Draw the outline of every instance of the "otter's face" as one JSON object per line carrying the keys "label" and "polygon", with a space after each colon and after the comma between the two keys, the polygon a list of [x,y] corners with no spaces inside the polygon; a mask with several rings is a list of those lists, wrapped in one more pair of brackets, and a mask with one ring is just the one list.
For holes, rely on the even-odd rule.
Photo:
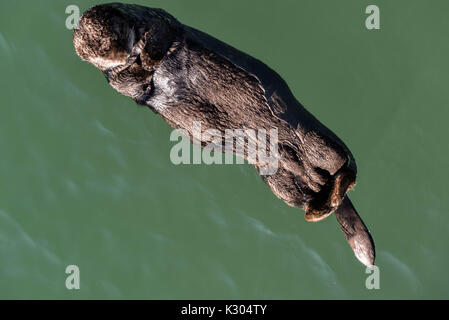
{"label": "otter's face", "polygon": [[132,49],[136,42],[137,35],[133,23],[130,23],[130,19],[128,15],[122,12],[117,8],[109,6],[97,6],[86,12],[80,20],[78,28],[75,30],[73,40],[76,52],[82,59],[94,65],[102,71],[126,64],[127,60],[131,53]]}

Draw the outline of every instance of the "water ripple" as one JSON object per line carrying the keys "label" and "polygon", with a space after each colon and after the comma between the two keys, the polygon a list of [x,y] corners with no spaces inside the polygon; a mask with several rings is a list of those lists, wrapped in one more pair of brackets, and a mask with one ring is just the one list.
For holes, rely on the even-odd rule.
{"label": "water ripple", "polygon": [[[26,245],[35,249],[37,249],[53,264],[62,264],[62,263],[59,257],[45,247],[39,244],[25,231],[21,225],[7,214],[4,210],[0,209],[0,220],[3,220],[2,226],[9,225],[16,230],[20,237],[14,237],[17,239],[23,239]],[[11,239],[10,237],[7,238]],[[8,229],[10,228],[5,228]]]}

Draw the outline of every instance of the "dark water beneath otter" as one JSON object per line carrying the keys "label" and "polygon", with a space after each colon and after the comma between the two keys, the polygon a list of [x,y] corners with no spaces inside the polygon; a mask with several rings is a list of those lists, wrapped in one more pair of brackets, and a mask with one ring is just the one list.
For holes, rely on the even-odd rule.
{"label": "dark water beneath otter", "polygon": [[[207,32],[260,59],[280,73],[303,104],[346,142],[355,156],[359,171],[357,187],[351,193],[351,199],[371,230],[376,243],[380,273],[380,290],[367,290],[365,269],[354,257],[333,216],[317,224],[304,222],[302,211],[287,206],[273,195],[249,165],[173,165],[169,160],[171,130],[159,117],[112,90],[99,72],[76,56],[71,41],[71,32],[65,28],[65,7],[76,3],[83,12],[97,1],[1,1],[0,9],[0,298],[363,298],[449,298],[449,220],[448,179],[449,55],[447,1],[380,1],[381,29],[373,32],[365,29],[365,7],[373,1],[225,1],[131,1],[165,9],[183,22]],[[72,264],[77,265],[81,273],[81,289],[69,291],[65,286],[65,267]]]}

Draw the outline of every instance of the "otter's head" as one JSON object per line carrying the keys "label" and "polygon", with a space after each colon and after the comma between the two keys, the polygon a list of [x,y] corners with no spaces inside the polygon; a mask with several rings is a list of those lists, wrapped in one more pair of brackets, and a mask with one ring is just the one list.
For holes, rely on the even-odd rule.
{"label": "otter's head", "polygon": [[73,40],[76,52],[82,59],[92,64],[104,72],[111,69],[130,64],[135,57],[141,52],[144,46],[150,42],[148,47],[152,49],[147,52],[149,59],[156,59],[163,55],[173,41],[173,37],[170,32],[175,28],[178,22],[171,16],[161,9],[153,9],[136,5],[128,5],[117,3],[94,6],[84,13],[79,22],[78,28],[74,31]]}
{"label": "otter's head", "polygon": [[76,52],[83,60],[87,61],[103,71],[122,65],[126,63],[139,36],[135,19],[133,22],[132,17],[128,12],[121,10],[121,7],[116,5],[101,5],[92,8],[84,13],[80,20],[78,28],[74,32],[73,41]]}
{"label": "otter's head", "polygon": [[82,59],[89,62],[102,71],[111,86],[119,92],[134,99],[138,103],[143,104],[151,81],[152,74],[164,57],[176,38],[179,24],[176,19],[161,9],[151,9],[143,6],[114,3],[94,6],[84,13],[80,20],[78,27],[74,32],[73,41],[76,52]]}

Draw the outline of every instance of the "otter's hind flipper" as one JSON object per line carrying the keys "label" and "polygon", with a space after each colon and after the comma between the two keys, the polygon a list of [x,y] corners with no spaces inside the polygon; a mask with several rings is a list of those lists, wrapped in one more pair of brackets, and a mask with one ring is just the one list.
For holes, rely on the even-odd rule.
{"label": "otter's hind flipper", "polygon": [[372,267],[374,265],[375,255],[375,247],[373,239],[368,229],[356,211],[349,198],[345,196],[343,201],[335,212],[337,220],[346,239],[353,250],[355,255],[359,261],[368,267]]}

